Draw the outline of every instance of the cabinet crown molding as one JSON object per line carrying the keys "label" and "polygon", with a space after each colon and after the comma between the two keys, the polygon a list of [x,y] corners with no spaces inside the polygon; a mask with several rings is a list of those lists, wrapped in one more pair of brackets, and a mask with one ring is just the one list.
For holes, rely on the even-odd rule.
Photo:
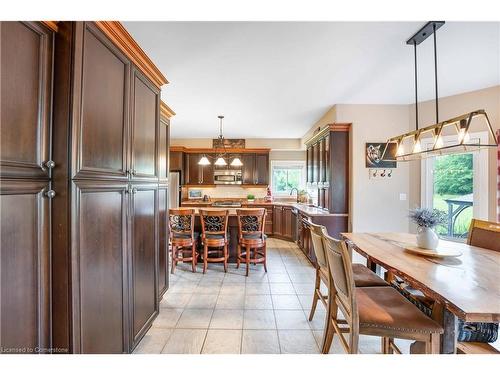
{"label": "cabinet crown molding", "polygon": [[314,143],[323,137],[329,132],[331,131],[336,132],[334,131],[343,132],[348,132],[350,131],[351,123],[331,123],[333,124],[328,124],[325,126],[310,138],[306,141],[304,142],[306,146],[308,146]]}
{"label": "cabinet crown molding", "polygon": [[162,100],[160,103],[160,115],[165,118],[169,119],[177,114],[164,102]]}
{"label": "cabinet crown molding", "polygon": [[225,151],[227,153],[232,153],[241,154],[250,153],[265,154],[269,153],[271,149],[267,148],[228,148],[224,149],[220,148],[187,148],[183,146],[170,146],[169,152],[173,152],[196,153],[216,153]]}
{"label": "cabinet crown molding", "polygon": [[160,89],[162,85],[170,83],[161,72],[132,37],[121,23],[116,21],[96,21],[95,24],[128,58],[130,58],[135,65]]}

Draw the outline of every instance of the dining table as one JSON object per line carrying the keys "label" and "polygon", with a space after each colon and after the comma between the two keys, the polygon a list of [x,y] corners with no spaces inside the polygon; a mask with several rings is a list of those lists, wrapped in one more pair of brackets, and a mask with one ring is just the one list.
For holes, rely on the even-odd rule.
{"label": "dining table", "polygon": [[379,273],[385,269],[385,275],[397,276],[412,288],[419,290],[426,296],[435,301],[433,311],[438,311],[432,316],[445,328],[441,340],[441,353],[456,353],[458,326],[458,319],[468,322],[500,322],[500,252],[452,241],[440,240],[438,249],[451,253],[455,253],[453,257],[439,257],[417,254],[411,251],[417,246],[415,234],[405,233],[340,233],[350,248],[367,259],[367,266]]}

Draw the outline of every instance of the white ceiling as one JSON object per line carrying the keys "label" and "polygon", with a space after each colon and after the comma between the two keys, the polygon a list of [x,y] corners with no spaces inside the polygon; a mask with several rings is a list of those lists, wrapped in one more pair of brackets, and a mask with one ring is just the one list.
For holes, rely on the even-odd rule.
{"label": "white ceiling", "polygon": [[[124,22],[125,26],[170,82],[162,91],[162,97],[176,113],[171,131],[174,138],[215,138],[218,131],[217,115],[225,114],[224,135],[230,138],[300,138],[333,104],[405,104],[414,102],[413,49],[404,42],[425,23],[422,22],[142,22]],[[437,32],[439,85],[440,96],[446,96],[500,84],[500,23],[448,22]],[[433,48],[432,37],[418,47],[419,71],[419,100],[428,100],[434,98]]]}

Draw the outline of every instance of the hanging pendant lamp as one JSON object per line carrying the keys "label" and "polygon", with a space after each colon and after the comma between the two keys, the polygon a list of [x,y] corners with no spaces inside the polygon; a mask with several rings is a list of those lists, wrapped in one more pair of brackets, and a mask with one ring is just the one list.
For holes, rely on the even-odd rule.
{"label": "hanging pendant lamp", "polygon": [[[398,161],[416,160],[438,155],[470,152],[485,148],[498,146],[498,142],[494,134],[492,126],[485,110],[481,109],[467,113],[445,121],[439,122],[439,108],[438,87],[436,31],[444,25],[445,21],[430,21],[408,40],[406,44],[414,46],[415,89],[415,130],[392,138],[388,139],[381,159],[392,160],[395,159],[385,159],[385,155],[390,145],[395,145],[396,154],[394,158]],[[435,107],[436,124],[419,129],[418,106],[417,53],[417,46],[432,35],[433,36],[434,48]],[[483,144],[479,138],[471,139],[471,132],[479,130],[482,121],[488,132],[488,141]],[[425,149],[422,143],[427,140],[433,146]],[[444,143],[443,136],[450,138],[450,142]]]}

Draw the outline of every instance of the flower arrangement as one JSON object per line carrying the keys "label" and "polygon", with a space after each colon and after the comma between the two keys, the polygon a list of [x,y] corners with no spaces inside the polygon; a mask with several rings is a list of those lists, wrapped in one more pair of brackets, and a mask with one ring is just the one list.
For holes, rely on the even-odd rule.
{"label": "flower arrangement", "polygon": [[433,228],[440,224],[445,224],[447,220],[446,214],[444,212],[437,209],[418,208],[410,211],[409,218],[418,226],[424,228]]}

